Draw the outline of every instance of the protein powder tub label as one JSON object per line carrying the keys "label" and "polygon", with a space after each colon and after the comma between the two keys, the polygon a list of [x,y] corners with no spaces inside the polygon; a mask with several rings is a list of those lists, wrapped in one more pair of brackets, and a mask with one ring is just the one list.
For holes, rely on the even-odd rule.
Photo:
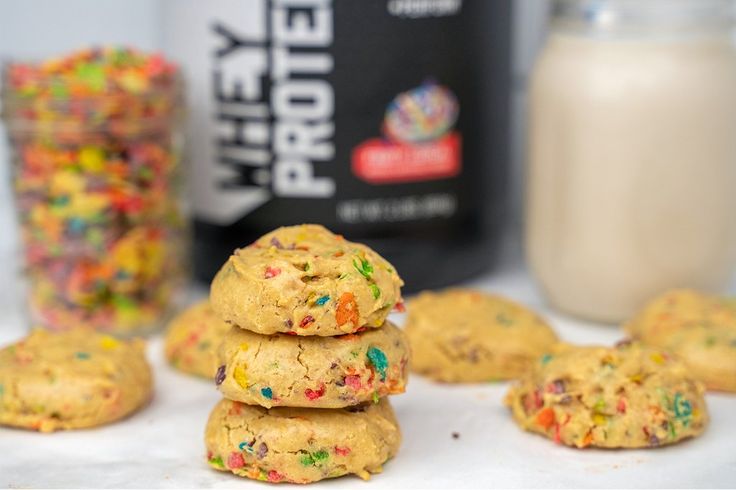
{"label": "protein powder tub label", "polygon": [[[277,226],[308,222],[320,223],[351,238],[365,240],[407,268],[401,255],[413,256],[405,247],[432,247],[432,255],[453,254],[453,248],[481,244],[494,234],[502,215],[506,185],[509,75],[509,2],[473,0],[218,0],[205,3],[190,0],[165,3],[167,53],[180,61],[188,77],[190,111],[188,151],[194,204],[196,272],[207,280],[234,249]],[[488,248],[474,266],[462,266],[451,276],[466,276],[489,262],[494,252]],[[420,258],[423,251],[414,249],[413,257]]]}

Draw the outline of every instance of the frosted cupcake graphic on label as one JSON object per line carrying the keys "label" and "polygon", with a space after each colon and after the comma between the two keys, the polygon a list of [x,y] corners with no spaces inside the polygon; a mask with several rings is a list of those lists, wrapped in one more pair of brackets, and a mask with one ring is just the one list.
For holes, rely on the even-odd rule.
{"label": "frosted cupcake graphic on label", "polygon": [[355,148],[352,157],[352,168],[355,175],[362,180],[374,184],[384,184],[404,182],[414,182],[449,178],[458,174],[461,168],[461,138],[459,133],[453,129],[459,115],[459,107],[456,96],[447,88],[432,81],[427,81],[421,85],[398,95],[388,104],[382,127],[386,139],[374,138],[366,141]]}

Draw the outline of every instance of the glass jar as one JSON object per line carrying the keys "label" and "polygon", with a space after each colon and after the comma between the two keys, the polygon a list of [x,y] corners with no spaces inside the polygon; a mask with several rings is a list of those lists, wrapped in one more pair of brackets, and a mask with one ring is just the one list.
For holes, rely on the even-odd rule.
{"label": "glass jar", "polygon": [[86,50],[40,64],[8,63],[3,70],[2,111],[13,153],[14,187],[25,260],[31,323],[57,330],[83,325],[121,335],[148,333],[162,323],[187,272],[188,227],[181,199],[183,187],[179,161],[182,85],[176,68],[157,55],[147,55],[124,47]]}
{"label": "glass jar", "polygon": [[534,69],[530,92],[529,157],[525,241],[529,264],[551,303],[563,311],[593,320],[617,322],[629,316],[649,298],[673,286],[719,291],[729,283],[736,261],[736,53],[730,35],[733,22],[731,1],[721,0],[556,0],[551,33]]}

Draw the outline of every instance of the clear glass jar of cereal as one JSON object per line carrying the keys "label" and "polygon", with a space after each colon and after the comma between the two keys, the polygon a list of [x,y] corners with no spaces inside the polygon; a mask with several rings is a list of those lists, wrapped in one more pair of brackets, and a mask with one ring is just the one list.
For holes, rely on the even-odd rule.
{"label": "clear glass jar of cereal", "polygon": [[182,199],[183,184],[180,162],[180,124],[183,93],[178,69],[161,57],[125,48],[87,49],[39,64],[9,63],[3,69],[2,110],[13,156],[14,186],[25,261],[31,322],[57,331],[84,324],[119,335],[146,334],[162,324],[187,273],[188,225]]}

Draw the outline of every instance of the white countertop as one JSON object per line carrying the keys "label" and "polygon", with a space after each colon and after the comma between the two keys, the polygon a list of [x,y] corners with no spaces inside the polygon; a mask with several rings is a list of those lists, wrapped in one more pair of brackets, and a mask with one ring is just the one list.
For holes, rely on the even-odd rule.
{"label": "white countertop", "polygon": [[[404,439],[399,455],[367,483],[353,476],[317,483],[313,488],[453,488],[538,487],[736,487],[736,396],[707,394],[712,421],[704,436],[672,446],[646,450],[577,450],[559,446],[542,437],[520,431],[501,402],[508,385],[504,383],[459,386],[437,385],[414,375],[405,394],[391,398],[402,427]],[[220,397],[212,383],[180,375],[163,362],[161,338],[153,338],[148,349],[156,374],[156,395],[151,405],[123,422],[92,430],[46,434],[0,428],[0,487],[212,487],[265,488],[265,484],[210,470],[204,461],[203,430],[209,411]],[[617,328],[576,321],[550,312],[544,305],[528,276],[517,260],[511,260],[492,275],[470,284],[486,290],[503,293],[534,308],[547,316],[565,341],[611,344],[623,336]],[[24,336],[19,293],[12,279],[0,281],[0,345]]]}

